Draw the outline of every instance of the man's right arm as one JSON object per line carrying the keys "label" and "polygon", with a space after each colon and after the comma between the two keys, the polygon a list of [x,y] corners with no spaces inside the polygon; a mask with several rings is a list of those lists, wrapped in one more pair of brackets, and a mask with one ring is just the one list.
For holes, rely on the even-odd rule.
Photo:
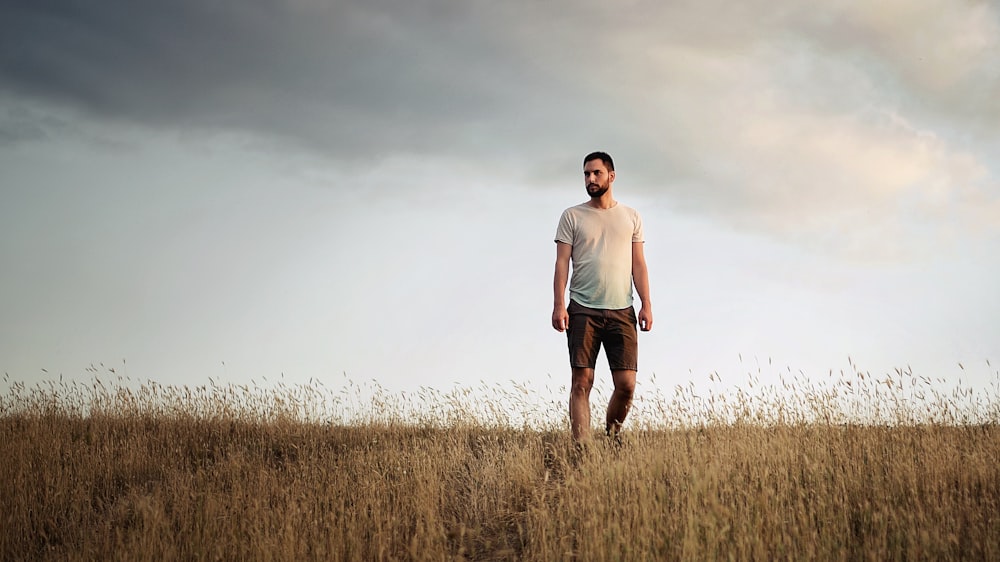
{"label": "man's right arm", "polygon": [[562,242],[556,241],[557,252],[553,285],[554,297],[552,319],[552,327],[558,331],[562,332],[568,329],[568,314],[566,304],[566,289],[569,277],[570,261],[572,253],[572,245]]}

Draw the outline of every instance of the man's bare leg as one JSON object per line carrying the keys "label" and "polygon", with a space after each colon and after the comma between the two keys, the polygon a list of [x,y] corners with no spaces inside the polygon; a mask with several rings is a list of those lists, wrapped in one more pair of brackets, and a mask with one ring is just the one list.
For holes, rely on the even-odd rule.
{"label": "man's bare leg", "polygon": [[612,373],[614,388],[608,405],[606,423],[606,430],[609,436],[613,437],[617,435],[631,408],[636,382],[636,370],[614,370]]}
{"label": "man's bare leg", "polygon": [[569,412],[573,439],[578,442],[585,442],[590,440],[591,435],[589,398],[594,382],[594,369],[572,367],[572,381],[569,402]]}

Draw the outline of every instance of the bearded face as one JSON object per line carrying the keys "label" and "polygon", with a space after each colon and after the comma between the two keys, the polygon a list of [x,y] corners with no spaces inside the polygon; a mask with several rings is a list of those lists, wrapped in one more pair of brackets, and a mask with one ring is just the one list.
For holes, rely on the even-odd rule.
{"label": "bearded face", "polygon": [[610,187],[610,180],[607,180],[602,184],[594,182],[592,183],[588,183],[586,187],[588,193],[591,198],[599,198],[605,194]]}
{"label": "bearded face", "polygon": [[609,190],[614,177],[614,172],[609,172],[603,162],[599,159],[595,159],[587,162],[584,168],[585,185],[589,196],[594,199],[602,197]]}

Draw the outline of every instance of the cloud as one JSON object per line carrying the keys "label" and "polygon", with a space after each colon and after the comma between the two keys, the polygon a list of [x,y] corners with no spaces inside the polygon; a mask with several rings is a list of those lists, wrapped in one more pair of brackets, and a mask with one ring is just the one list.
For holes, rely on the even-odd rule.
{"label": "cloud", "polygon": [[[619,184],[671,199],[678,208],[830,251],[851,252],[879,247],[888,255],[961,224],[997,225],[1000,103],[1000,19],[993,3],[941,0],[802,4],[791,1],[665,3],[637,0],[626,2],[416,2],[275,0],[253,2],[180,0],[168,2],[109,0],[99,3],[5,2],[0,7],[0,94],[74,109],[93,118],[160,129],[237,132],[307,148],[340,163],[375,164],[399,157],[476,162],[485,174],[512,173],[512,179],[559,185],[574,177],[579,155],[598,147],[611,151],[620,165]],[[7,140],[40,135],[46,123],[8,115],[0,125]]]}
{"label": "cloud", "polygon": [[[757,231],[824,251],[862,259],[901,259],[939,251],[961,234],[997,230],[1000,220],[1000,155],[996,139],[1000,83],[994,62],[1000,54],[1000,27],[995,10],[986,4],[939,5],[937,9],[912,8],[912,3],[891,3],[872,10],[848,4],[806,11],[750,8],[756,19],[743,12],[692,10],[662,32],[671,40],[637,43],[635,34],[621,38],[619,53],[645,51],[645,57],[628,60],[618,76],[634,123],[643,123],[629,151],[645,163],[637,179],[646,189],[663,192],[688,212],[713,215],[741,229]],[[935,39],[933,53],[926,48],[928,31]],[[684,30],[709,30],[704,36]]]}
{"label": "cloud", "polygon": [[886,113],[863,120],[853,116],[804,113],[761,115],[745,122],[728,155],[729,165],[738,167],[738,174],[717,174],[717,181],[739,184],[731,201],[713,201],[711,207],[736,222],[825,250],[856,257],[877,258],[901,257],[940,249],[948,234],[956,228],[955,218],[978,223],[978,227],[1000,224],[998,188],[985,166],[969,153],[953,148],[930,131],[920,130],[895,115]]}
{"label": "cloud", "polygon": [[803,31],[810,34],[816,44],[833,54],[846,53],[872,65],[872,72],[887,74],[926,108],[979,120],[985,112],[1000,118],[1000,102],[995,94],[1000,86],[1000,69],[995,62],[1000,50],[1000,23],[996,6],[987,2],[964,2],[959,4],[942,0],[915,2],[894,0],[877,5],[849,4],[837,12],[833,22],[820,23],[819,17],[803,23]]}
{"label": "cloud", "polygon": [[110,1],[93,6],[36,3],[3,7],[1,79],[10,92],[76,107],[93,115],[162,127],[241,130],[289,139],[341,158],[382,156],[398,152],[424,153],[438,151],[488,152],[530,135],[528,129],[543,130],[549,114],[562,111],[550,105],[555,97],[572,106],[567,89],[551,83],[506,42],[505,30],[513,14],[487,7],[441,2],[325,2],[200,2],[185,0],[170,3]]}
{"label": "cloud", "polygon": [[[500,147],[527,143],[528,148],[565,147],[568,138],[608,138],[608,144],[639,144],[645,120],[621,105],[639,93],[663,94],[679,114],[714,106],[730,86],[753,87],[747,94],[794,89],[796,98],[840,99],[842,86],[823,82],[822,73],[835,66],[864,66],[870,89],[856,94],[895,100],[936,96],[949,112],[979,114],[996,106],[997,76],[997,12],[988,4],[938,2],[936,9],[917,9],[908,2],[893,2],[875,7],[852,3],[796,9],[797,3],[766,2],[663,5],[655,2],[458,3],[428,0],[404,3],[348,1],[329,3],[300,0],[207,3],[190,0],[169,2],[109,0],[96,5],[53,2],[16,3],[9,0],[2,5],[0,77],[9,91],[75,106],[99,116],[160,126],[240,129],[297,139],[338,155],[452,150],[489,153]],[[725,74],[771,65],[768,81],[734,85]],[[896,83],[883,82],[886,69],[896,75]],[[926,48],[928,30],[934,38],[934,49]],[[675,87],[688,96],[669,96]]]}

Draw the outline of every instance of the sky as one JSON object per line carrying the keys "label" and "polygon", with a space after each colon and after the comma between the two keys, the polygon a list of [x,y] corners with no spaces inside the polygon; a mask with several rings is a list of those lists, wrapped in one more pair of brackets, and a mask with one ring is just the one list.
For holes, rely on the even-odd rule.
{"label": "sky", "polygon": [[[1000,5],[976,0],[799,1],[485,1],[107,0],[101,2],[0,0],[0,369],[9,381],[87,380],[95,365],[166,384],[197,385],[207,381],[371,381],[391,391],[519,383],[565,385],[570,377],[565,338],[550,327],[556,222],[563,209],[586,200],[581,157],[594,150],[608,150],[616,162],[615,199],[639,210],[644,220],[655,327],[640,337],[639,391],[703,383],[713,374],[738,386],[752,372],[774,380],[785,371],[816,379],[854,368],[877,376],[905,368],[948,385],[996,387],[1000,374]],[[603,353],[598,366],[598,387],[610,385]]]}

